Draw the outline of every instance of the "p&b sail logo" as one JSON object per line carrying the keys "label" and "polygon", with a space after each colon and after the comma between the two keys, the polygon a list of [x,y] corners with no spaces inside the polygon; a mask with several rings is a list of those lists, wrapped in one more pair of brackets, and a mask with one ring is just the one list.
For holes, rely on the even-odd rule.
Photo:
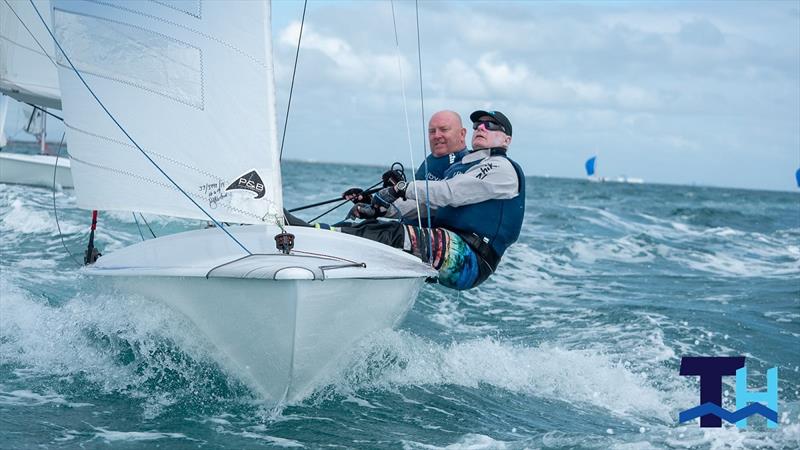
{"label": "p&b sail logo", "polygon": [[253,170],[248,173],[241,176],[227,187],[226,191],[239,189],[252,191],[257,194],[255,199],[261,199],[265,194],[265,188],[262,180],[255,170]]}
{"label": "p&b sail logo", "polygon": [[[735,357],[682,357],[680,368],[680,376],[700,376],[700,405],[681,412],[678,419],[682,423],[700,417],[700,426],[704,428],[711,427],[720,428],[723,420],[735,424],[739,428],[745,428],[747,424],[747,417],[757,414],[767,418],[768,428],[776,428],[778,421],[778,381],[777,368],[767,369],[767,389],[763,392],[752,392],[747,389],[747,370],[745,366],[745,356]],[[732,412],[722,409],[722,377],[735,375],[735,400],[736,410]]]}

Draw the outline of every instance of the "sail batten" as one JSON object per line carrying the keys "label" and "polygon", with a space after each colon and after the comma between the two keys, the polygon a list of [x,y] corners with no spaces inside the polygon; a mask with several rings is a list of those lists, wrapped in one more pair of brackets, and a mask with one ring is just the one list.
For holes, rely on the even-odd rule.
{"label": "sail batten", "polygon": [[[182,2],[176,3],[137,2],[126,8],[103,4],[54,0],[53,23],[56,38],[87,84],[126,133],[119,128],[86,88],[62,55],[58,60],[66,123],[79,208],[136,211],[207,220],[206,214],[183,195],[182,190],[218,221],[244,223],[271,221],[282,215],[282,191],[276,133],[274,79],[271,62],[269,4],[264,2],[214,2],[202,3]],[[160,169],[182,189],[177,188],[161,173]]]}

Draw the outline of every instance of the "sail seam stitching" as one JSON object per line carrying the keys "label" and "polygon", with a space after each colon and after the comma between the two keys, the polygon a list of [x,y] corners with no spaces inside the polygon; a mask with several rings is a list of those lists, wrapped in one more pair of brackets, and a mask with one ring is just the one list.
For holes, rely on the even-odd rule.
{"label": "sail seam stitching", "polygon": [[[70,159],[75,162],[79,163],[99,169],[127,176],[165,188],[176,192],[180,192],[178,189],[171,185],[157,181],[153,179],[120,169],[110,167],[88,162],[71,155]],[[261,220],[261,216],[252,213],[229,205],[217,205],[230,211]],[[211,205],[211,198],[202,194],[195,192],[191,192],[192,196],[208,201]]]}
{"label": "sail seam stitching", "polygon": [[150,0],[165,7],[188,15],[195,18],[200,19],[202,18],[201,13],[202,15],[202,4],[199,0],[197,1],[198,11],[196,14],[182,9],[177,8],[174,6],[158,0]]}
{"label": "sail seam stitching", "polygon": [[169,24],[204,37],[212,41],[216,42],[233,50],[260,66],[269,70],[269,65],[265,62],[248,53],[234,45],[225,41],[192,28],[169,20],[132,9],[120,6],[116,4],[100,1],[95,1],[95,3],[121,10],[134,14],[142,16],[165,23]]}
{"label": "sail seam stitching", "polygon": [[38,55],[48,57],[53,63],[52,57],[46,53],[45,53],[40,50],[24,45],[5,36],[0,36],[0,40],[5,40],[11,44],[23,49],[30,51]]}
{"label": "sail seam stitching", "polygon": [[[145,153],[159,158],[165,161],[184,168],[192,170],[198,173],[215,179],[219,182],[224,183],[228,181],[216,175],[203,170],[162,154],[150,150],[146,150]],[[63,123],[70,129],[88,136],[114,143],[128,148],[135,149],[133,145],[125,143],[115,139],[90,132],[76,127],[70,124],[66,121]]]}

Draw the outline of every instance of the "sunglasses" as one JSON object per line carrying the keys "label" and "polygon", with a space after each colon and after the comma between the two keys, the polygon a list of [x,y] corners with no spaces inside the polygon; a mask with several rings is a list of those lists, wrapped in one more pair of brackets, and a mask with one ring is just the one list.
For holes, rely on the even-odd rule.
{"label": "sunglasses", "polygon": [[485,129],[491,131],[499,131],[506,132],[505,128],[501,125],[493,121],[478,121],[473,123],[473,130],[477,130],[480,125],[484,125]]}

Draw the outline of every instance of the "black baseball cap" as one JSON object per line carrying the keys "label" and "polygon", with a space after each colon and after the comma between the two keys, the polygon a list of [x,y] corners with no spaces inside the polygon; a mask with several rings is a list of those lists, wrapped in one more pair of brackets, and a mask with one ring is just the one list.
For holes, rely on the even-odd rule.
{"label": "black baseball cap", "polygon": [[498,111],[489,111],[479,110],[470,114],[470,120],[474,123],[478,121],[481,117],[485,116],[489,116],[493,118],[498,123],[504,127],[508,136],[512,136],[512,126],[508,118],[502,113]]}

